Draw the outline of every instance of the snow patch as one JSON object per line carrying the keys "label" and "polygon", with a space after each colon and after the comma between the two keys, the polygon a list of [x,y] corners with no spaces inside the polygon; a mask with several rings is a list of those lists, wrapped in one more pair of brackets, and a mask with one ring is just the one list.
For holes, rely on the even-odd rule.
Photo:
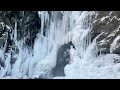
{"label": "snow patch", "polygon": [[110,53],[114,53],[113,52],[117,47],[118,42],[119,44],[118,40],[120,40],[120,36],[117,36],[114,40],[110,47]]}

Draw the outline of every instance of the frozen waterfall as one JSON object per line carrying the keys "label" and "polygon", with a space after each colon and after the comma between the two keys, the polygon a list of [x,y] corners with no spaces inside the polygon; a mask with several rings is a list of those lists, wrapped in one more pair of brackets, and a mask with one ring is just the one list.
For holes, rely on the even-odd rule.
{"label": "frozen waterfall", "polygon": [[[15,50],[10,49],[9,52],[5,53],[5,50],[7,42],[6,40],[4,47],[3,46],[1,50],[0,48],[0,56],[1,62],[5,63],[4,64],[4,67],[0,65],[0,78],[42,78],[62,78],[71,78],[69,79],[76,78],[101,78],[101,76],[104,76],[104,72],[103,65],[102,61],[100,61],[99,62],[99,58],[102,60],[104,58],[108,58],[108,56],[104,56],[103,58],[101,56],[98,58],[97,53],[96,39],[95,38],[92,42],[91,39],[92,20],[92,16],[96,13],[93,11],[51,11],[51,15],[46,11],[38,11],[39,17],[40,19],[41,17],[41,29],[40,29],[34,44],[33,49],[31,49],[25,46],[25,41],[26,37],[25,37],[21,40],[17,40],[17,21],[16,21],[14,30],[13,30],[10,38],[16,43],[13,44]],[[52,77],[51,71],[56,65],[57,58],[57,53],[60,46],[66,44],[71,41],[74,44],[75,48],[71,47],[70,52],[70,63],[64,67],[65,74],[65,77]],[[105,73],[109,74],[109,69],[112,67],[111,65],[108,70],[105,66],[105,69],[108,71]],[[14,63],[10,63],[14,56],[15,60]],[[18,48],[19,52],[16,52]]]}
{"label": "frozen waterfall", "polygon": [[[39,78],[41,75],[46,78],[50,78],[50,73],[53,67],[54,68],[56,64],[56,59],[58,48],[65,43],[72,41],[76,48],[76,51],[78,51],[78,56],[82,58],[86,57],[85,53],[87,53],[86,49],[90,46],[91,42],[90,32],[91,28],[91,17],[90,15],[94,14],[94,12],[90,12],[84,11],[85,12],[79,11],[66,11],[62,12],[58,11],[52,11],[51,19],[47,11],[38,11],[39,16],[41,19],[41,29],[40,29],[36,39],[35,42],[33,50],[30,53],[30,50],[24,46],[24,39],[18,41],[17,38],[17,21],[16,21],[14,30],[12,33],[11,37],[14,41],[15,42],[15,46],[18,47],[19,51],[19,53],[13,55],[18,59],[12,65],[10,62],[11,58],[11,54],[12,50],[8,53],[7,54],[5,59],[4,56],[3,52],[5,51],[1,50],[1,55],[0,57],[4,59],[5,65],[5,67],[0,67],[1,68],[0,72],[0,76],[1,78],[5,77],[24,78]],[[46,28],[43,27],[46,25]]]}

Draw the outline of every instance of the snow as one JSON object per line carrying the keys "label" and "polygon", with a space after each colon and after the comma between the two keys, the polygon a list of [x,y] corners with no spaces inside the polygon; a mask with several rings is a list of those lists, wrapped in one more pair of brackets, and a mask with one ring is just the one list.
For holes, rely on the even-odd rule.
{"label": "snow", "polygon": [[[115,54],[108,54],[104,56],[96,57],[98,58],[93,58],[89,59],[90,62],[83,60],[81,60],[78,56],[74,54],[72,58],[73,58],[73,62],[65,67],[65,75],[67,76],[63,77],[55,77],[52,79],[79,79],[77,78],[82,79],[103,79],[116,78],[120,78],[119,75],[120,73],[119,68],[120,70],[120,63],[116,64],[114,63],[114,59],[119,59],[120,61],[120,56],[119,56]],[[71,53],[73,51],[72,49]],[[118,74],[119,76],[117,76]]]}
{"label": "snow", "polygon": [[119,44],[118,40],[120,40],[120,36],[117,36],[114,40],[110,47],[110,53],[112,53],[117,47],[118,42]]}
{"label": "snow", "polygon": [[6,26],[10,31],[11,28],[11,26],[10,28],[7,24]]}
{"label": "snow", "polygon": [[105,16],[107,17],[103,17],[99,20],[102,22],[107,18],[111,17],[109,16]]}

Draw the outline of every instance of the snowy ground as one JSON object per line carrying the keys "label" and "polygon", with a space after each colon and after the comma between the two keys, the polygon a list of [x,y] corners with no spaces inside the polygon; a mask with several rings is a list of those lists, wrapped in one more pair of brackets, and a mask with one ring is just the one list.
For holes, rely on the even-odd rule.
{"label": "snowy ground", "polygon": [[77,54],[75,54],[75,50],[71,50],[71,53],[73,53],[74,51],[74,55],[73,56],[71,55],[72,56],[72,60],[71,64],[67,65],[64,70],[65,70],[65,75],[67,76],[63,77],[54,77],[54,79],[119,79],[120,77],[120,63],[115,64],[114,61],[115,60],[120,60],[120,56],[116,54],[111,54],[103,55],[102,57],[102,55],[96,58],[91,58],[88,60],[83,60],[78,57]]}

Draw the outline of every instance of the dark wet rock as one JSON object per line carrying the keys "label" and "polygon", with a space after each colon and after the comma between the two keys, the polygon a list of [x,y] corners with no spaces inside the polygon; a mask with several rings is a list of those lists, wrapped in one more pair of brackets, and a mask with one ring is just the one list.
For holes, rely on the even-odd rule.
{"label": "dark wet rock", "polygon": [[114,59],[114,63],[120,63],[120,59]]}
{"label": "dark wet rock", "polygon": [[4,47],[5,43],[7,39],[7,33],[3,33],[1,37],[0,38],[0,46],[1,48]]}
{"label": "dark wet rock", "polygon": [[3,46],[5,42],[6,41],[2,38],[0,38],[0,47],[4,47]]}
{"label": "dark wet rock", "polygon": [[0,37],[2,37],[2,34],[6,31],[4,30],[5,26],[4,22],[0,22]]}
{"label": "dark wet rock", "polygon": [[4,28],[2,24],[0,24],[0,30],[1,32]]}
{"label": "dark wet rock", "polygon": [[0,59],[0,64],[3,68],[5,66],[4,61],[1,57]]}
{"label": "dark wet rock", "polygon": [[60,47],[57,54],[57,60],[55,68],[53,70],[53,77],[58,76],[65,76],[64,69],[65,66],[69,63],[70,59],[70,55],[69,50],[70,50],[70,46],[73,45],[72,42],[67,43],[69,44],[65,44]]}
{"label": "dark wet rock", "polygon": [[26,44],[30,46],[32,46],[34,43],[35,37],[36,39],[36,34],[37,34],[41,27],[40,24],[41,26],[41,21],[39,17],[37,12],[36,11],[30,12],[32,11],[26,11],[24,15],[25,15],[25,19],[24,17],[21,21],[19,21],[18,25],[19,29],[18,27],[19,32],[18,30],[19,36],[18,34],[19,37],[17,38],[29,37],[27,38],[26,39]]}
{"label": "dark wet rock", "polygon": [[97,19],[98,18],[100,18],[108,15],[111,11],[98,11]]}
{"label": "dark wet rock", "polygon": [[12,57],[10,61],[11,64],[14,64],[17,59],[18,58]]}
{"label": "dark wet rock", "polygon": [[120,46],[116,48],[113,52],[113,53],[120,54]]}

